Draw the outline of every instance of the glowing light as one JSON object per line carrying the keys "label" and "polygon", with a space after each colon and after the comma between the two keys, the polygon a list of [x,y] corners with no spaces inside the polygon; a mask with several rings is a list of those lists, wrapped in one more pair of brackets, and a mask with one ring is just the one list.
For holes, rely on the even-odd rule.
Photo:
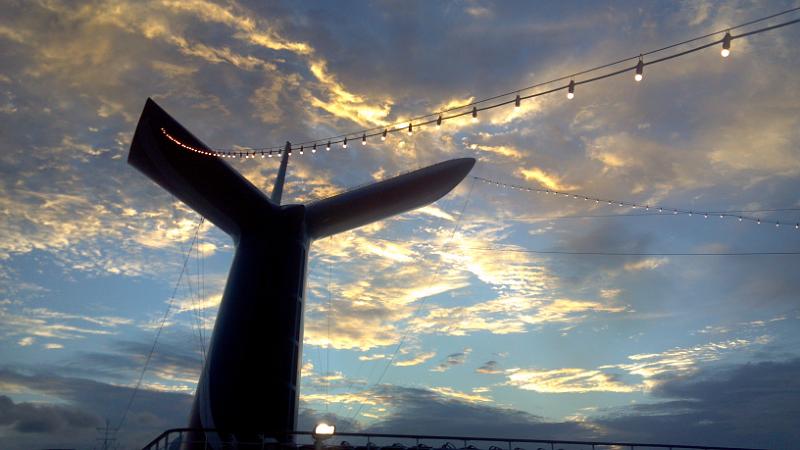
{"label": "glowing light", "polygon": [[326,151],[330,151],[331,142],[329,140],[326,145]]}
{"label": "glowing light", "polygon": [[299,152],[301,155],[304,154],[304,147],[305,146],[301,145]]}
{"label": "glowing light", "polygon": [[386,129],[385,128],[381,136],[381,140],[384,141],[386,140],[388,130]]}
{"label": "glowing light", "polygon": [[643,70],[644,64],[642,58],[640,57],[636,67],[636,72],[634,77],[635,81],[640,82],[643,78]]}
{"label": "glowing light", "polygon": [[312,147],[312,153],[316,153],[316,149],[317,145],[315,142]]}
{"label": "glowing light", "polygon": [[568,86],[568,90],[567,97],[569,99],[573,99],[574,97],[575,84],[574,80],[571,80]]}
{"label": "glowing light", "polygon": [[723,38],[722,44],[721,56],[725,58],[726,58],[731,54],[730,49],[731,45],[732,37],[728,31]]}
{"label": "glowing light", "polygon": [[366,134],[364,134],[366,133],[362,134],[362,142],[361,140],[362,146],[364,146],[366,145]]}
{"label": "glowing light", "polygon": [[343,141],[343,149],[346,149],[347,147],[347,137],[345,137]]}
{"label": "glowing light", "polygon": [[335,432],[335,426],[327,424],[323,422],[316,425],[312,434],[314,438],[320,440],[324,440],[329,438],[333,436]]}

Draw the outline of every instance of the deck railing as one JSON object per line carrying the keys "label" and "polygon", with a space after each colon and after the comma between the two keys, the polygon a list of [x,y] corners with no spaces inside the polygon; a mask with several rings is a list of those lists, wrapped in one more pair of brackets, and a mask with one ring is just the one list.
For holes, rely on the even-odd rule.
{"label": "deck railing", "polygon": [[[628,449],[632,450],[661,449],[732,450],[763,450],[747,448],[677,444],[560,440],[487,437],[461,436],[339,432],[324,442],[314,442],[311,431],[297,431],[277,433],[273,432],[234,432],[215,429],[183,428],[167,429],[145,446],[142,450],[219,450],[223,449],[250,450],[437,450],[445,449],[460,450],[595,450]],[[295,436],[295,443],[279,442],[286,439],[276,439],[275,436]]]}

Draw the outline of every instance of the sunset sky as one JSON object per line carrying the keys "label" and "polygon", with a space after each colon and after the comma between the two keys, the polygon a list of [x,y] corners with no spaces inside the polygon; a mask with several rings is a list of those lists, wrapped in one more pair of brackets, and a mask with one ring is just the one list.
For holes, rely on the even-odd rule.
{"label": "sunset sky", "polygon": [[[300,429],[325,416],[341,430],[638,441],[797,449],[800,433],[800,255],[685,256],[676,253],[800,252],[800,24],[733,41],[730,58],[722,58],[718,46],[646,68],[641,83],[628,74],[577,87],[572,101],[562,91],[480,114],[476,124],[467,117],[351,147],[291,157],[283,203],[304,203],[450,158],[475,157],[476,168],[453,192],[430,206],[314,243],[309,261]],[[233,253],[231,238],[193,212],[126,163],[131,138],[146,98],[151,97],[206,144],[216,148],[269,147],[406,122],[409,118],[529,86],[795,7],[798,1],[585,2],[461,1],[214,2],[203,0],[9,1],[0,8],[0,448],[94,447],[99,425],[119,423],[168,305],[172,305],[149,368],[118,437],[124,448],[139,448],[166,428],[184,426]],[[278,160],[258,158],[228,162],[266,192],[273,184]],[[582,196],[697,211],[678,215],[582,200]],[[579,195],[580,199],[512,190],[479,181],[471,176]],[[198,237],[173,303],[169,302],[195,232]],[[800,18],[800,11],[743,30]],[[761,224],[718,214],[726,211],[765,221]]]}

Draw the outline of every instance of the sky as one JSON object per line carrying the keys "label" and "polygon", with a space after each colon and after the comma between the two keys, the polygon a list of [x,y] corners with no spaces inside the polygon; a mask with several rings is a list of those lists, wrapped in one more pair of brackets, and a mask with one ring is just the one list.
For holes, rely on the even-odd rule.
{"label": "sky", "polygon": [[[731,57],[721,58],[718,46],[646,68],[639,84],[632,73],[577,87],[572,101],[559,92],[480,114],[478,123],[462,118],[353,148],[291,158],[283,203],[304,203],[450,158],[475,157],[476,168],[454,191],[428,207],[313,243],[309,264],[299,427],[307,430],[321,417],[336,422],[340,430],[635,441],[796,449],[800,440],[800,259],[797,255],[681,256],[664,253],[800,252],[800,79],[799,24],[733,41]],[[0,437],[6,449],[97,446],[97,427],[120,424],[162,319],[166,318],[150,364],[117,437],[121,448],[139,448],[166,428],[184,426],[234,249],[231,239],[128,165],[126,156],[143,103],[150,96],[205,143],[216,148],[267,147],[379,127],[553,79],[800,5],[790,1],[594,2],[445,1],[439,2],[252,2],[189,0],[8,1],[0,5]],[[497,187],[473,176],[534,188],[701,212],[675,215]],[[256,185],[269,192],[277,170],[276,158],[227,161]],[[735,211],[783,226],[702,215],[706,211]],[[640,256],[535,253],[527,251],[636,253]],[[187,254],[187,271],[177,284]]]}

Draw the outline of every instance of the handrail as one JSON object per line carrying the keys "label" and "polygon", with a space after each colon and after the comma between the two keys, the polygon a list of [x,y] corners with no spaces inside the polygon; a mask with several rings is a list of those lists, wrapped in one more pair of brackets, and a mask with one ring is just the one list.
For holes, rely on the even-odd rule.
{"label": "handrail", "polygon": [[[458,441],[466,443],[471,441],[482,442],[504,442],[509,444],[516,443],[531,443],[548,444],[553,448],[557,444],[592,446],[612,446],[627,447],[631,449],[638,447],[679,449],[710,450],[764,450],[749,448],[694,445],[647,443],[603,441],[589,441],[521,438],[483,437],[473,436],[429,435],[403,434],[374,433],[366,432],[336,432],[334,436],[361,437],[366,438],[368,442],[372,438],[388,438],[422,440],[431,440]],[[298,431],[268,432],[260,431],[248,432],[240,430],[233,432],[229,430],[224,430],[212,428],[172,428],[164,431],[146,445],[142,450],[151,450],[158,447],[161,441],[169,442],[169,436],[176,433],[181,435],[185,433],[192,432],[226,434],[246,434],[266,436],[291,435],[312,435],[311,431]]]}

